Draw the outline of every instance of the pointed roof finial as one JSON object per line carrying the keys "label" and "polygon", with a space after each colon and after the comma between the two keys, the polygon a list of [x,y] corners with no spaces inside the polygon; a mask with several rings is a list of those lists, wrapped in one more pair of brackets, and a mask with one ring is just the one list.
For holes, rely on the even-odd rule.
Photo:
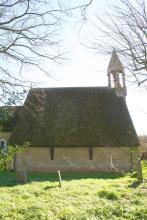
{"label": "pointed roof finial", "polygon": [[124,71],[123,65],[122,64],[117,54],[115,49],[114,49],[109,63],[108,67],[107,71],[108,69],[108,74],[113,73],[123,73]]}

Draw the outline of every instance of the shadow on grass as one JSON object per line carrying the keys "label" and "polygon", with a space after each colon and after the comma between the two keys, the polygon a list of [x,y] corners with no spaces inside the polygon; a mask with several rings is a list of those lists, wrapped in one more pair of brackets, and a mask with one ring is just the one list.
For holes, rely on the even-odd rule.
{"label": "shadow on grass", "polygon": [[[62,180],[69,181],[73,180],[88,179],[115,179],[120,178],[124,176],[124,174],[116,173],[98,173],[94,172],[90,173],[62,173],[61,171]],[[47,181],[54,182],[58,182],[58,176],[56,172],[54,173],[28,173],[28,183],[33,182],[38,182]],[[0,175],[0,187],[14,186],[17,185],[15,174],[15,172],[1,172]]]}
{"label": "shadow on grass", "polygon": [[133,188],[138,188],[136,187],[141,186],[141,189],[147,189],[147,179],[143,179],[143,182],[140,183],[138,180],[135,181],[128,187]]}
{"label": "shadow on grass", "polygon": [[128,187],[133,188],[137,188],[141,183],[137,180],[135,181]]}
{"label": "shadow on grass", "polygon": [[44,190],[48,190],[54,188],[59,188],[59,185],[55,185],[57,186],[48,186],[44,187]]}

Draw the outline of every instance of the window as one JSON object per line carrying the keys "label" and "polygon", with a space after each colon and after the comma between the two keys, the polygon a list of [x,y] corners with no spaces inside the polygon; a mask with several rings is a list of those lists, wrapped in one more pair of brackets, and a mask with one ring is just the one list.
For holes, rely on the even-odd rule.
{"label": "window", "polygon": [[53,160],[54,158],[54,147],[51,147],[50,150],[50,159]]}
{"label": "window", "polygon": [[93,148],[91,147],[89,147],[89,160],[92,160],[93,158]]}

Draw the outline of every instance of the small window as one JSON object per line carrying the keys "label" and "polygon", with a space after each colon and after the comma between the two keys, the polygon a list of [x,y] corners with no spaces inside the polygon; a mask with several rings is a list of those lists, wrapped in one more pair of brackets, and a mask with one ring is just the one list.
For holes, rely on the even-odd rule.
{"label": "small window", "polygon": [[89,147],[89,160],[93,160],[93,148],[91,147]]}
{"label": "small window", "polygon": [[52,146],[50,149],[50,159],[53,160],[54,160],[54,148]]}

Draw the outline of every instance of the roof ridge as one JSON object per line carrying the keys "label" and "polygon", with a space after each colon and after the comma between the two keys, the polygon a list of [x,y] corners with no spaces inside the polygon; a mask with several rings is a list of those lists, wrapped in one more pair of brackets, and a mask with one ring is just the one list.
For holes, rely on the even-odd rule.
{"label": "roof ridge", "polygon": [[22,105],[18,105],[14,106],[8,105],[10,106],[0,106],[0,108],[18,108],[24,106]]}
{"label": "roof ridge", "polygon": [[114,88],[110,88],[106,86],[83,86],[85,87],[81,86],[82,87],[78,86],[80,87],[76,86],[78,87],[42,87],[30,88],[30,90],[38,90],[45,89],[45,90],[52,89],[86,89],[90,88],[95,89],[104,89],[111,90]]}

